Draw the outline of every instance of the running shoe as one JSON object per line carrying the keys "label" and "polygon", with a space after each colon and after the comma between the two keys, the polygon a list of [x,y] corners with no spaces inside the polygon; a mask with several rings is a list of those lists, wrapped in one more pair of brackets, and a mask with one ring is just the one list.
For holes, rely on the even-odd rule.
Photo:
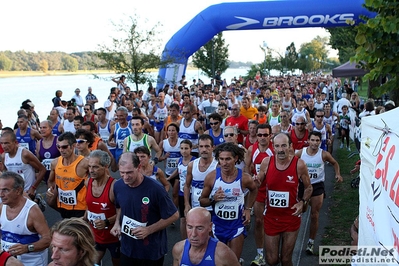
{"label": "running shoe", "polygon": [[348,151],[351,151],[351,149],[349,145],[347,148]]}
{"label": "running shoe", "polygon": [[43,197],[40,193],[37,193],[35,197],[35,201],[38,205],[42,212],[44,212],[46,209],[47,205]]}
{"label": "running shoe", "polygon": [[265,266],[266,264],[265,260],[263,256],[264,255],[258,254],[257,255],[253,261],[251,262],[251,266]]}
{"label": "running shoe", "polygon": [[308,242],[306,250],[306,253],[309,255],[314,255],[314,244],[309,242]]}
{"label": "running shoe", "polygon": [[342,144],[341,142],[340,148],[342,149],[344,146],[343,142]]}

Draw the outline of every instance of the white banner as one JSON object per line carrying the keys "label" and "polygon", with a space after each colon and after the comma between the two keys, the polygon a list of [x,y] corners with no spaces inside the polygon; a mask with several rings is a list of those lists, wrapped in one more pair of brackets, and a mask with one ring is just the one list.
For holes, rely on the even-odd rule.
{"label": "white banner", "polygon": [[[398,259],[399,249],[399,136],[399,124],[397,123],[399,114],[399,108],[393,110],[379,115],[364,117],[361,122],[361,159],[359,197],[360,201],[359,212],[359,246],[371,246],[394,247],[395,258]],[[396,149],[398,149],[398,155],[396,155]]]}

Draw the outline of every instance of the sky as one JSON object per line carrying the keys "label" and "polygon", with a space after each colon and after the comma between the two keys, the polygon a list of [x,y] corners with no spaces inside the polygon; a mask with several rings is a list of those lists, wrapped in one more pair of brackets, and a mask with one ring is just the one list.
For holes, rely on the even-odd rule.
{"label": "sky", "polygon": [[[123,0],[104,1],[80,0],[61,1],[45,0],[23,0],[19,1],[3,1],[2,6],[3,11],[0,17],[0,51],[9,50],[13,51],[24,50],[28,52],[46,51],[59,51],[67,53],[98,50],[98,44],[107,44],[115,33],[116,28],[111,22],[117,23],[133,14],[139,14],[141,21],[148,25],[154,25],[159,21],[163,26],[159,28],[161,32],[162,48],[173,35],[196,15],[209,6],[223,2],[243,2],[247,0],[232,0],[228,1],[208,0],[195,1],[191,0],[147,0],[143,1]],[[229,60],[246,62],[250,61],[256,63],[263,61],[264,54],[260,47],[264,42],[270,47],[283,54],[286,48],[293,40],[298,51],[301,44],[309,42],[318,35],[322,37],[330,35],[324,28],[304,28],[302,29],[257,30],[245,31],[225,31],[223,35],[229,47]],[[336,51],[332,50],[329,54],[330,57],[336,57]]]}

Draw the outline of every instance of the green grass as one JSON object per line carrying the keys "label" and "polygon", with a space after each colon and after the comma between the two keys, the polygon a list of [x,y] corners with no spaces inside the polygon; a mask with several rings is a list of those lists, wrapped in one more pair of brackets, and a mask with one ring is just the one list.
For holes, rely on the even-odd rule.
{"label": "green grass", "polygon": [[366,99],[368,98],[367,91],[368,93],[368,82],[362,82],[361,85],[361,87],[359,87],[358,91],[357,91],[359,95],[361,98]]}
{"label": "green grass", "polygon": [[[331,196],[332,198],[332,202],[329,211],[329,220],[328,224],[325,228],[325,232],[323,236],[322,243],[324,245],[350,245],[351,240],[350,235],[350,227],[358,214],[359,200],[359,193],[357,188],[351,188],[351,180],[356,177],[358,173],[353,175],[350,174],[350,170],[354,168],[355,163],[359,158],[358,154],[348,159],[349,152],[344,149],[338,149],[335,153],[335,159],[339,162],[341,174],[344,180],[343,183],[334,183],[334,189]],[[352,151],[355,149],[354,145],[351,145]]]}

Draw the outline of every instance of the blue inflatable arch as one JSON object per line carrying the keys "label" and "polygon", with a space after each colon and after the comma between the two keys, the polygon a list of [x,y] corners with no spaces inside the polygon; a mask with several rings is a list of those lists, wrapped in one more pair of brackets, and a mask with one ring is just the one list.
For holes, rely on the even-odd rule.
{"label": "blue inflatable arch", "polygon": [[366,8],[362,7],[365,0],[265,0],[267,1],[223,3],[210,6],[198,14],[179,30],[167,43],[162,54],[162,59],[170,63],[165,67],[159,70],[157,85],[157,89],[161,89],[166,84],[173,83],[180,79],[185,72],[188,58],[221,31],[236,30],[271,29],[312,27],[330,27],[347,26],[347,20],[353,20],[355,24],[359,23],[361,14],[370,17],[375,17],[374,13],[369,12]]}

